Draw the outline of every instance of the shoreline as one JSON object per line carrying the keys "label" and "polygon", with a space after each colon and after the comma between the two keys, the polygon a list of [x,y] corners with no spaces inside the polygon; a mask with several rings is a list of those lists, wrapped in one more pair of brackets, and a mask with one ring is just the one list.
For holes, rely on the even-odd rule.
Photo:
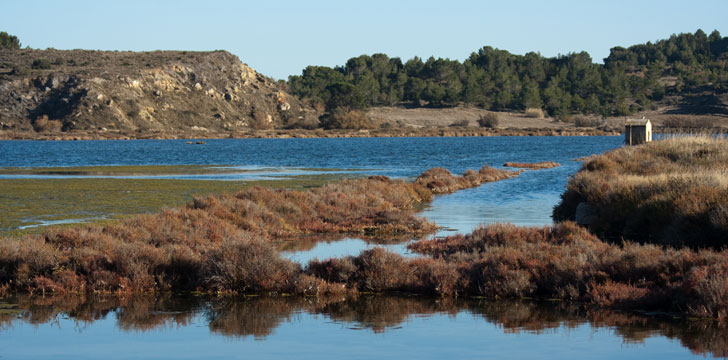
{"label": "shoreline", "polygon": [[429,128],[378,129],[372,130],[306,130],[298,129],[254,130],[235,132],[174,132],[144,133],[113,131],[73,131],[57,133],[40,133],[32,132],[0,131],[0,140],[112,140],[179,139],[225,139],[232,138],[237,139],[260,138],[369,138],[380,137],[384,138],[431,137],[478,137],[501,136],[622,136],[619,131],[604,130],[593,128],[498,128],[494,129],[480,128],[433,127]]}

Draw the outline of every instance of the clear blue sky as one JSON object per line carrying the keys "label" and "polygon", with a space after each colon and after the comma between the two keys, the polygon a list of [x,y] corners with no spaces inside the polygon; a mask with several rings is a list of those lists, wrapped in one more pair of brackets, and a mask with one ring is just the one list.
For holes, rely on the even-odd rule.
{"label": "clear blue sky", "polygon": [[715,29],[728,36],[728,0],[594,1],[587,0],[501,1],[458,1],[401,0],[323,1],[308,0],[290,1],[178,1],[132,0],[57,1],[7,0],[1,6],[0,29],[19,37],[23,45],[35,48],[123,50],[228,50],[265,75],[280,79],[300,73],[306,65],[342,65],[351,57],[379,52],[405,60],[415,56],[426,58],[430,56],[462,60],[481,47],[488,45],[518,54],[535,51],[549,57],[579,51],[587,51],[597,63],[601,61],[613,46],[626,46],[666,38],[674,33],[691,32],[701,28],[708,34]]}

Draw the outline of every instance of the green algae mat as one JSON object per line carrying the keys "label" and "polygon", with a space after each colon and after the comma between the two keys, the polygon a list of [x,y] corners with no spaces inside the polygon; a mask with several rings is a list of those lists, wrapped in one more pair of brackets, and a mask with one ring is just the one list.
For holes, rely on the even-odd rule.
{"label": "green algae mat", "polygon": [[[331,181],[356,176],[356,170],[334,169],[295,169],[310,174],[293,174],[277,169],[260,169],[250,170],[221,166],[186,165],[182,166],[114,166],[35,168],[0,168],[0,235],[11,236],[42,232],[48,225],[65,226],[73,224],[111,221],[136,214],[156,212],[165,207],[184,206],[195,196],[205,196],[211,194],[233,193],[242,188],[254,186],[294,189],[303,189],[319,186]],[[194,179],[181,179],[174,176],[205,175],[226,175],[252,172],[259,175],[244,180]]]}

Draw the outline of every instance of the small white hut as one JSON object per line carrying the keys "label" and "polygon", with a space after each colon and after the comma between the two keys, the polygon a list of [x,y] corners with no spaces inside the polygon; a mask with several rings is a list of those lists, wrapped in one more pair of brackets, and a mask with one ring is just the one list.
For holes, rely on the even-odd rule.
{"label": "small white hut", "polygon": [[636,145],[641,144],[652,141],[652,125],[649,119],[645,119],[644,117],[641,119],[627,119],[625,126],[625,144],[630,145]]}

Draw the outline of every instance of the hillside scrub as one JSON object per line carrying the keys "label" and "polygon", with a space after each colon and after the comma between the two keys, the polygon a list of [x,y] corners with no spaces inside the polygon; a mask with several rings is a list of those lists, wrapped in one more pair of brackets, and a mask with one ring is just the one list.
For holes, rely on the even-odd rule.
{"label": "hillside scrub", "polygon": [[[414,215],[420,203],[431,201],[434,194],[443,193],[444,189],[429,189],[425,184],[395,180],[382,176],[373,176],[365,179],[346,180],[305,191],[280,190],[258,187],[243,189],[234,194],[196,198],[186,207],[165,209],[159,213],[143,215],[105,225],[70,228],[51,228],[41,235],[0,239],[0,291],[57,292],[149,292],[169,290],[192,290],[245,293],[271,292],[275,293],[288,292],[304,294],[333,293],[341,291],[341,287],[331,288],[321,280],[302,273],[299,266],[280,257],[272,241],[309,234],[347,233],[362,236],[411,236],[428,234],[436,230],[436,225]],[[442,169],[459,188],[478,186],[481,182],[507,178],[513,175],[497,177],[486,174],[512,173],[504,170],[490,169],[477,176],[475,172],[467,172],[465,182]]]}
{"label": "hillside scrub", "polygon": [[705,137],[684,137],[652,142],[641,146],[624,147],[586,161],[579,172],[569,180],[566,191],[553,213],[554,220],[574,220],[585,223],[581,213],[586,207],[592,214],[589,221],[590,229],[605,239],[618,241],[623,239],[644,243],[662,244],[675,246],[723,248],[728,242],[728,181],[725,174],[728,169],[728,140]]}

